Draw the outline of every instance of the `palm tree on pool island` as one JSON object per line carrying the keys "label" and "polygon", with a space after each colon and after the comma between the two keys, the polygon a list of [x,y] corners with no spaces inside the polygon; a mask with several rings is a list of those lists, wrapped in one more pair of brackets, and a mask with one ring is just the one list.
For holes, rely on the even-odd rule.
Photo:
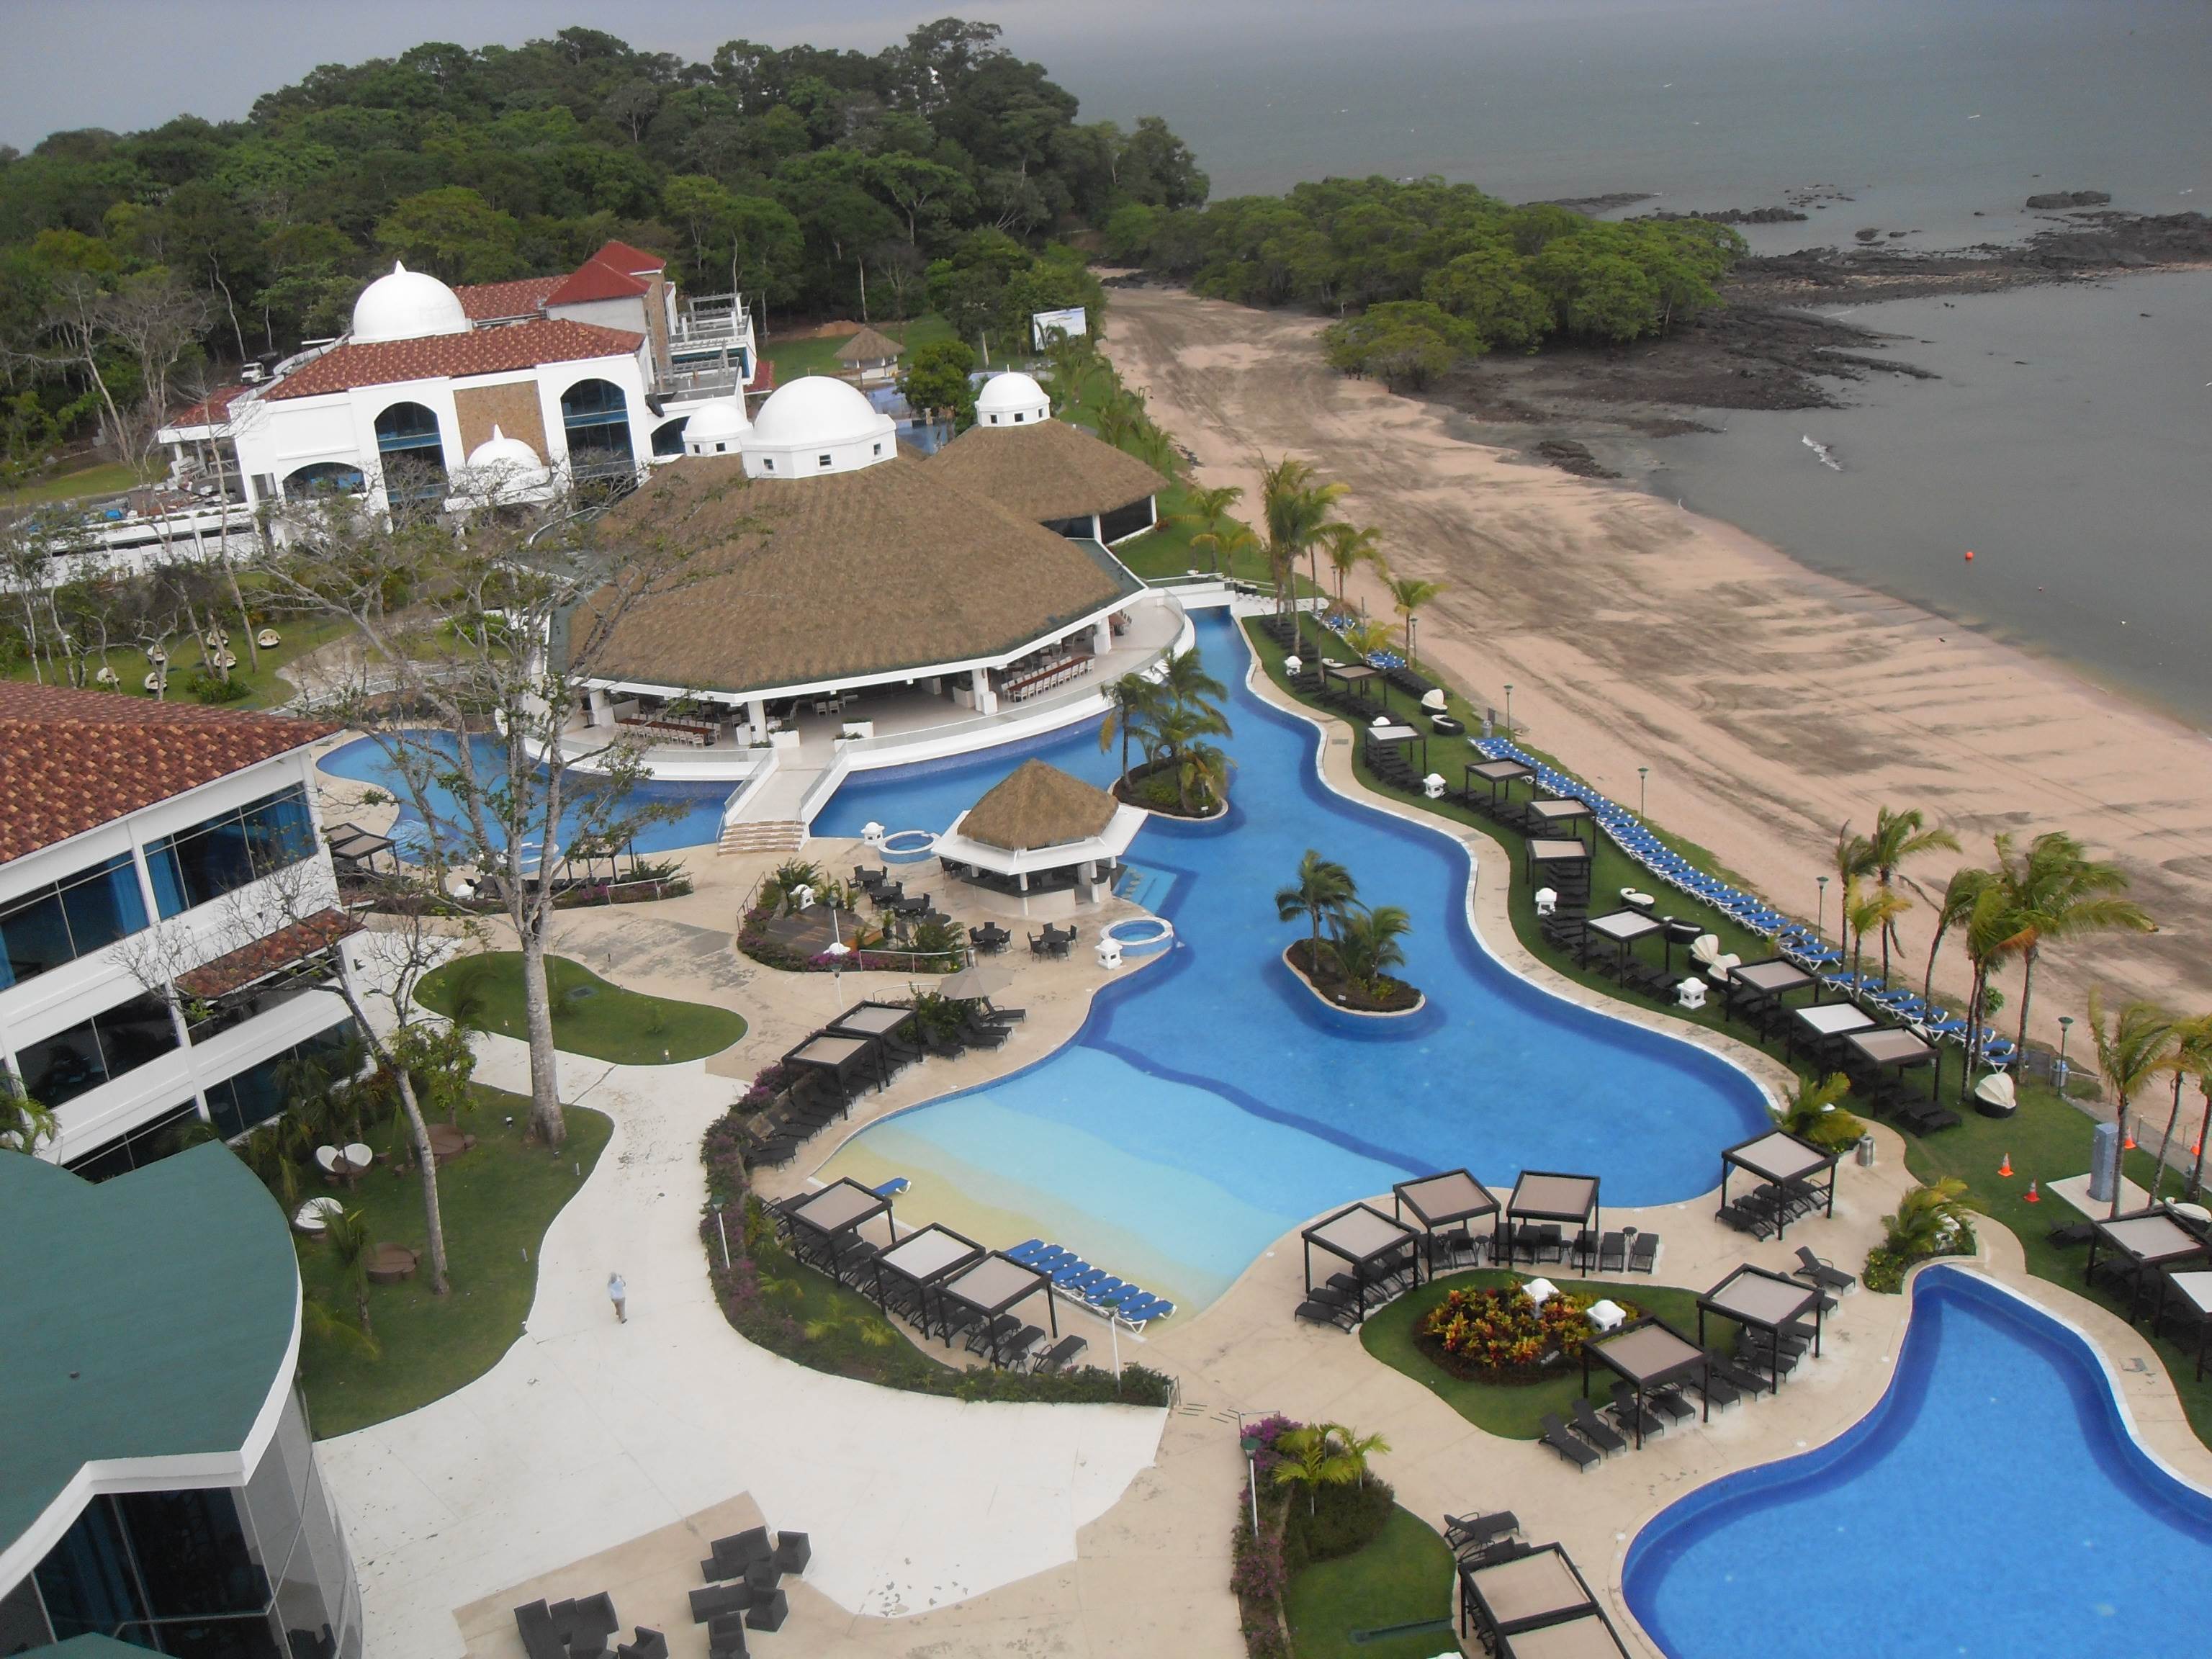
{"label": "palm tree on pool island", "polygon": [[1324,921],[1333,927],[1357,901],[1356,882],[1344,866],[1322,857],[1316,850],[1308,848],[1301,859],[1295,883],[1278,889],[1273,897],[1279,920],[1289,921],[1303,915],[1309,918],[1311,929],[1308,971],[1317,971]]}
{"label": "palm tree on pool island", "polygon": [[1133,738],[1143,745],[1164,707],[1164,700],[1159,684],[1140,674],[1128,672],[1110,684],[1105,692],[1109,706],[1098,734],[1101,751],[1109,749],[1118,736],[1121,749],[1121,782],[1126,790],[1129,775],[1129,747]]}
{"label": "palm tree on pool island", "polygon": [[1400,940],[1413,931],[1410,915],[1404,908],[1392,905],[1358,906],[1347,910],[1337,924],[1333,947],[1338,967],[1348,982],[1371,998],[1378,997],[1390,969],[1405,965],[1406,957]]}

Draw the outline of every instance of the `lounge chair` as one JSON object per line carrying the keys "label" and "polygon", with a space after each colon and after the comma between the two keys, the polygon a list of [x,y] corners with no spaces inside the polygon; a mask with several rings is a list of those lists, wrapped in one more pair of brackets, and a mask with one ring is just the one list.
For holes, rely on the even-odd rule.
{"label": "lounge chair", "polygon": [[2090,1220],[2053,1226],[2046,1235],[2050,1242],[2065,1247],[2072,1247],[2088,1243],[2095,1235],[2095,1224]]}
{"label": "lounge chair", "polygon": [[1697,1409],[1683,1399],[1679,1389],[1671,1386],[1655,1390],[1647,1396],[1650,1405],[1671,1423],[1680,1423],[1698,1416]]}
{"label": "lounge chair", "polygon": [[1572,1462],[1580,1470],[1585,1471],[1601,1461],[1601,1454],[1589,1445],[1570,1432],[1556,1414],[1546,1414],[1540,1442]]}
{"label": "lounge chair", "polygon": [[1723,1382],[1742,1394],[1755,1396],[1766,1391],[1769,1380],[1736,1364],[1723,1356],[1707,1354],[1708,1369],[1715,1382]]}
{"label": "lounge chair", "polygon": [[811,1545],[808,1534],[798,1531],[778,1532],[774,1559],[780,1572],[793,1576],[802,1576],[811,1560]]}
{"label": "lounge chair", "polygon": [[1856,1277],[1823,1261],[1808,1247],[1800,1246],[1796,1252],[1801,1265],[1792,1274],[1823,1290],[1845,1292],[1856,1285]]}
{"label": "lounge chair", "polygon": [[690,1604],[695,1624],[705,1624],[730,1613],[742,1613],[750,1606],[751,1592],[744,1583],[714,1586],[690,1591]]}
{"label": "lounge chair", "polygon": [[1056,1374],[1066,1369],[1087,1350],[1087,1343],[1080,1336],[1069,1336],[1060,1340],[1039,1359],[1035,1368],[1037,1372],[1044,1374]]}
{"label": "lounge chair", "polygon": [[1627,1449],[1627,1443],[1620,1433],[1604,1422],[1586,1398],[1578,1395],[1571,1401],[1571,1409],[1575,1429],[1601,1451],[1608,1454]]}
{"label": "lounge chair", "polygon": [[1776,1229],[1771,1221],[1747,1208],[1741,1201],[1723,1206],[1717,1214],[1717,1218],[1728,1226],[1762,1240],[1775,1236]]}
{"label": "lounge chair", "polygon": [[659,1631],[640,1626],[634,1629],[637,1640],[632,1644],[618,1644],[616,1650],[618,1659],[669,1659],[669,1650],[665,1634]]}
{"label": "lounge chair", "polygon": [[1632,1246],[1628,1261],[1628,1271],[1649,1273],[1656,1273],[1656,1261],[1661,1241],[1656,1233],[1640,1232]]}
{"label": "lounge chair", "polygon": [[1601,1243],[1598,1271],[1601,1273],[1625,1272],[1626,1252],[1625,1234],[1610,1231],[1603,1235]]}
{"label": "lounge chair", "polygon": [[1445,1517],[1444,1540],[1455,1552],[1486,1547],[1497,1540],[1520,1532],[1517,1516],[1509,1510],[1485,1515]]}
{"label": "lounge chair", "polygon": [[1640,1438],[1647,1438],[1663,1432],[1668,1421],[1639,1404],[1633,1387],[1625,1381],[1614,1384],[1610,1408],[1616,1422],[1626,1431]]}
{"label": "lounge chair", "polygon": [[1715,1366],[1696,1383],[1709,1406],[1727,1407],[1739,1403],[1742,1396],[1737,1386],[1720,1374],[1718,1367]]}
{"label": "lounge chair", "polygon": [[750,1629],[774,1632],[780,1629],[787,1617],[787,1600],[784,1591],[779,1588],[764,1599],[757,1600],[746,1612],[745,1624]]}
{"label": "lounge chair", "polygon": [[749,1659],[747,1639],[745,1636],[744,1615],[732,1613],[717,1619],[708,1625],[709,1659]]}
{"label": "lounge chair", "polygon": [[547,1601],[542,1600],[514,1608],[517,1628],[529,1659],[567,1659],[567,1645],[551,1616]]}

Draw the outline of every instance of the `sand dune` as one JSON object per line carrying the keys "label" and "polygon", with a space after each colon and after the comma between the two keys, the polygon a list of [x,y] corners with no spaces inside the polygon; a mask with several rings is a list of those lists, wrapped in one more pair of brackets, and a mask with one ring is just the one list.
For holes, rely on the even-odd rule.
{"label": "sand dune", "polygon": [[[2212,973],[2199,922],[2212,902],[2212,747],[2202,735],[2045,663],[1879,592],[1809,572],[1744,532],[1627,488],[1577,479],[1480,443],[1481,428],[1453,413],[1334,374],[1318,355],[1316,322],[1146,288],[1116,292],[1108,349],[1128,382],[1149,393],[1154,414],[1199,458],[1200,481],[1256,486],[1256,456],[1296,452],[1351,488],[1348,513],[1380,528],[1393,567],[1449,585],[1419,621],[1419,654],[1480,702],[1503,708],[1510,682],[1516,726],[1618,799],[1634,803],[1644,766],[1653,818],[1705,846],[1778,904],[1810,917],[1838,824],[1869,825],[1878,805],[1923,806],[1954,830],[1972,861],[1988,862],[1992,832],[2064,828],[2124,866],[2160,933],[2051,947],[2036,974],[2034,1030],[2055,1042],[2059,1014],[2081,1015],[2089,986],[2161,999],[2185,1013],[2212,1008]],[[1901,922],[1916,979],[1929,945],[1923,908]],[[1956,941],[1946,945],[1937,984],[1961,989],[1963,963]],[[1911,872],[1938,890],[1953,860],[1937,854]],[[1354,584],[1373,609],[1390,614],[1372,578]],[[1825,908],[1832,934],[1838,898],[1832,881]]]}

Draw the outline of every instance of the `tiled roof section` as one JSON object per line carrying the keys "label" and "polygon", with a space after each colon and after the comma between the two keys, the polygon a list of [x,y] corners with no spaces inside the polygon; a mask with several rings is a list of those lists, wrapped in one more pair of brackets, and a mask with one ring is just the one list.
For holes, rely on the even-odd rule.
{"label": "tiled roof section", "polygon": [[473,322],[535,316],[542,313],[547,295],[568,279],[563,275],[456,287],[454,292],[460,301],[465,315]]}
{"label": "tiled roof section", "polygon": [[336,392],[354,387],[437,378],[463,378],[525,370],[548,363],[634,355],[643,337],[636,332],[604,328],[565,319],[549,319],[457,334],[338,346],[284,378],[269,394],[273,398],[292,398]]}
{"label": "tiled roof section", "polygon": [[0,682],[0,863],[13,860],[260,762],[280,756],[340,729],[336,725],[253,712],[153,701],[128,695]]}
{"label": "tiled roof section", "polygon": [[179,975],[176,984],[189,995],[210,1000],[286,968],[363,929],[362,922],[335,908],[325,908]]}
{"label": "tiled roof section", "polygon": [[610,264],[600,263],[596,255],[549,294],[546,301],[549,306],[633,297],[645,294],[650,286],[646,280]]}
{"label": "tiled roof section", "polygon": [[604,264],[629,274],[641,274],[661,271],[665,269],[665,260],[620,240],[611,240],[594,254],[589,263]]}
{"label": "tiled roof section", "polygon": [[171,428],[189,428],[227,421],[229,417],[231,401],[248,390],[243,384],[231,384],[223,386],[184,409],[165,423]]}

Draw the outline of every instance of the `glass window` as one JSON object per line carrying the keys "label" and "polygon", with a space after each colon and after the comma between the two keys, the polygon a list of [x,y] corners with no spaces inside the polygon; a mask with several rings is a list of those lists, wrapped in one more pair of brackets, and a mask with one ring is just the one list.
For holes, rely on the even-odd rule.
{"label": "glass window", "polygon": [[253,1613],[265,1609],[270,1596],[268,1580],[251,1553],[234,1493],[228,1487],[122,1494],[115,1499],[127,1530],[150,1615],[155,1620]]}
{"label": "glass window", "polygon": [[191,1143],[185,1138],[200,1121],[198,1104],[188,1102],[93,1152],[69,1160],[65,1167],[87,1180],[99,1182],[169,1156]]}
{"label": "glass window", "polygon": [[284,1111],[287,1103],[287,1073],[304,1060],[326,1060],[343,1047],[353,1028],[350,1018],[205,1090],[210,1117],[220,1136],[228,1141]]}
{"label": "glass window", "polygon": [[165,919],[214,900],[254,879],[313,855],[314,836],[303,789],[295,787],[149,845],[147,855],[159,909]]}
{"label": "glass window", "polygon": [[15,905],[0,916],[0,941],[4,941],[4,984],[13,984],[63,965],[73,958],[64,910],[57,892],[48,890]]}
{"label": "glass window", "polygon": [[34,1578],[27,1577],[12,1590],[0,1596],[0,1653],[16,1654],[45,1647],[53,1637],[40,1603]]}
{"label": "glass window", "polygon": [[51,1036],[23,1046],[16,1053],[23,1086],[33,1097],[54,1108],[177,1047],[176,1030],[166,1000],[149,994],[141,995]]}
{"label": "glass window", "polygon": [[128,1622],[143,1617],[145,1612],[119,1521],[110,1497],[98,1497],[89,1503],[69,1531],[39,1565],[33,1573],[57,1640],[89,1632],[110,1633]]}
{"label": "glass window", "polygon": [[126,853],[58,884],[24,896],[0,908],[0,989],[43,973],[112,943],[144,927],[146,919],[132,856]]}

